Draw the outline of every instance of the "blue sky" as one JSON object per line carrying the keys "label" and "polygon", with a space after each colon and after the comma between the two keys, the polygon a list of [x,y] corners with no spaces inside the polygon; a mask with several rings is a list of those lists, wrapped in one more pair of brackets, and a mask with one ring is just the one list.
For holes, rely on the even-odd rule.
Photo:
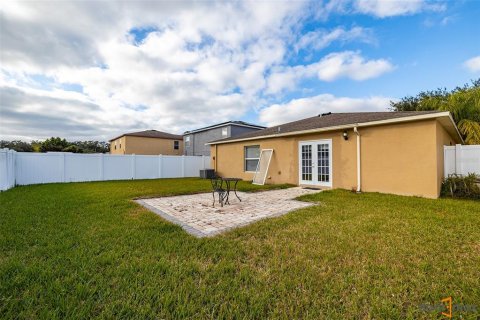
{"label": "blue sky", "polygon": [[[325,91],[337,95],[356,97],[364,97],[366,92],[371,95],[381,95],[391,97],[399,97],[416,94],[420,90],[433,89],[439,87],[453,88],[480,76],[463,67],[463,63],[471,57],[479,55],[480,49],[479,33],[480,29],[480,2],[476,1],[456,2],[445,2],[446,9],[441,11],[429,11],[417,14],[381,18],[369,15],[358,14],[346,16],[339,14],[332,17],[326,22],[317,22],[307,25],[303,32],[307,32],[319,28],[334,28],[338,26],[344,26],[349,27],[356,26],[370,29],[372,33],[373,43],[363,43],[355,40],[349,43],[334,43],[328,47],[315,53],[317,59],[326,54],[346,50],[359,50],[366,56],[373,58],[385,58],[395,65],[395,70],[380,77],[366,81],[353,81],[349,79],[342,79],[332,82],[310,81],[304,85],[312,88],[313,92],[319,94]],[[298,60],[303,60],[306,54],[299,54]]]}
{"label": "blue sky", "polygon": [[480,77],[480,44],[478,40],[480,9],[479,1],[377,0],[332,0],[328,1],[268,2],[100,2],[9,2],[1,7],[0,130],[0,139],[43,139],[53,135],[72,139],[95,139],[106,140],[123,132],[151,129],[177,133],[228,120],[241,120],[267,125],[291,121],[325,112],[382,111],[388,108],[390,100],[439,87],[452,88]]}

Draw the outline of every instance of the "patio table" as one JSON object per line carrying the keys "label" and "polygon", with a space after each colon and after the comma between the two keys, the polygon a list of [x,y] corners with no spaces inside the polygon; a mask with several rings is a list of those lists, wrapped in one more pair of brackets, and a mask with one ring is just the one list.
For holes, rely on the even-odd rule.
{"label": "patio table", "polygon": [[[241,203],[241,200],[239,196],[237,194],[237,183],[243,179],[237,178],[232,178],[224,177],[226,178],[221,178],[225,183],[226,187],[226,191],[225,204],[230,204],[229,201],[229,194],[232,189],[235,195]],[[234,182],[233,186],[233,190],[232,187],[232,182]]]}

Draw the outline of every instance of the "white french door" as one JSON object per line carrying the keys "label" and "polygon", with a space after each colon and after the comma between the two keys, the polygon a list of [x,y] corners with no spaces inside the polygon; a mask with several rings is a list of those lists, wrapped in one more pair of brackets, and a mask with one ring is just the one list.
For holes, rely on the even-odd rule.
{"label": "white french door", "polygon": [[326,139],[326,140],[304,141],[299,142],[299,180],[300,184],[332,187],[332,139]]}

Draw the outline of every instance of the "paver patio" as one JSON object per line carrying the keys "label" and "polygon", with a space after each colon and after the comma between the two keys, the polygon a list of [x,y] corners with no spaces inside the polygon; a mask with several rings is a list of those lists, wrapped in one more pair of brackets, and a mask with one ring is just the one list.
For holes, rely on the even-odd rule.
{"label": "paver patio", "polygon": [[213,236],[231,229],[246,225],[262,219],[283,215],[293,210],[314,205],[313,203],[302,202],[293,199],[301,195],[319,192],[319,190],[306,189],[298,187],[285,189],[252,193],[238,192],[241,202],[236,198],[232,191],[230,195],[230,205],[226,205],[222,207],[216,202],[214,208],[212,205],[212,193],[207,193],[179,196],[135,200],[136,202],[147,208],[167,220],[182,226],[183,229],[194,236],[201,237]]}

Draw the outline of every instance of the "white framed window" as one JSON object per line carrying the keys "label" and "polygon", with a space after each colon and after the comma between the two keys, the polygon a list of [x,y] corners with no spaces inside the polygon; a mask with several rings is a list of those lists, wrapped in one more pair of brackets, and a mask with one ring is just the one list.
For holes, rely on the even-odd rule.
{"label": "white framed window", "polygon": [[228,128],[226,127],[224,128],[222,128],[222,137],[228,137]]}
{"label": "white framed window", "polygon": [[185,147],[190,147],[190,136],[186,136],[185,139]]}
{"label": "white framed window", "polygon": [[244,149],[244,171],[249,172],[255,172],[259,161],[260,155],[260,146],[258,145],[255,145],[251,146],[245,146]]}
{"label": "white framed window", "polygon": [[179,141],[176,141],[175,139],[174,144],[174,150],[178,150],[179,148]]}

